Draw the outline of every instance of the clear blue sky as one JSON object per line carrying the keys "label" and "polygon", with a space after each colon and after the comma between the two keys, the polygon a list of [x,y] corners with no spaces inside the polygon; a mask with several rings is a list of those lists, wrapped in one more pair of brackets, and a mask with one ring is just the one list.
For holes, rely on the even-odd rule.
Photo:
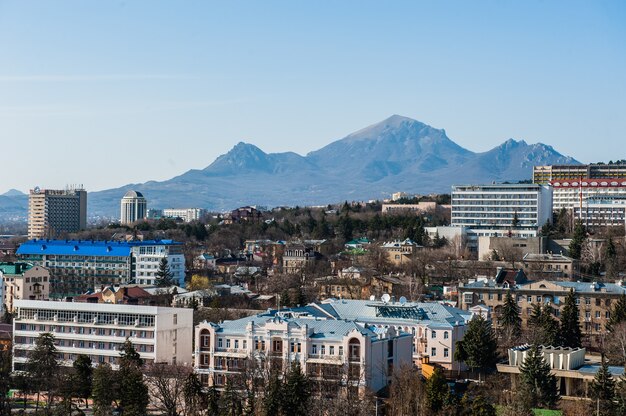
{"label": "clear blue sky", "polygon": [[23,191],[34,186],[61,187],[69,183],[82,183],[91,191],[154,179],[166,179],[192,168],[203,168],[240,141],[253,142],[266,152],[291,151],[303,154],[396,113],[445,129],[450,138],[472,151],[485,151],[510,138],[547,143],[585,163],[626,157],[626,1],[586,1],[308,1],[46,1],[0,1],[0,131],[3,154],[0,193],[14,187]]}

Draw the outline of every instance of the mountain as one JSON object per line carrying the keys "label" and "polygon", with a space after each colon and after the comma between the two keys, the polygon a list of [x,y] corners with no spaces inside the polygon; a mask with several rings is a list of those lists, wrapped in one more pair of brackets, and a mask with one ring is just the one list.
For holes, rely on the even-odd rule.
{"label": "mountain", "polygon": [[449,192],[451,184],[470,183],[485,183],[531,179],[533,165],[566,164],[579,164],[576,160],[561,154],[550,146],[541,143],[533,144],[511,139],[486,152],[476,153],[460,146],[448,138],[445,131],[406,117],[394,115],[389,118],[360,130],[304,156],[292,152],[268,154],[252,144],[240,142],[205,168],[191,170],[171,179],[161,182],[151,181],[141,184],[131,184],[118,188],[89,193],[88,209],[91,216],[118,217],[120,199],[129,188],[141,191],[148,200],[149,207],[159,208],[178,207],[202,207],[214,210],[225,210],[252,204],[269,206],[323,204],[348,200],[378,199],[397,191],[414,193]]}
{"label": "mountain", "polygon": [[1,196],[14,197],[25,196],[26,194],[18,190],[14,189],[10,189],[10,190],[0,195]]}

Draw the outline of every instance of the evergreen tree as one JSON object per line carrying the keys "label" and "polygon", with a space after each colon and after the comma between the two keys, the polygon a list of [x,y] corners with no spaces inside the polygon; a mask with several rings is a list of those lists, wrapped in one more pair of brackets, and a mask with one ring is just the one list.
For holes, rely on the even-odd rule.
{"label": "evergreen tree", "polygon": [[282,405],[283,409],[288,409],[288,414],[295,416],[305,416],[308,412],[308,404],[311,393],[310,388],[310,383],[307,377],[302,372],[299,361],[294,361],[286,377],[286,381],[283,387],[283,396]]}
{"label": "evergreen tree", "polygon": [[497,361],[497,342],[490,322],[486,320],[481,316],[476,316],[470,322],[467,330],[464,336],[463,340],[457,342],[457,349],[455,353],[455,360],[464,362],[473,369],[477,369],[481,372],[489,368],[494,368]]}
{"label": "evergreen tree", "polygon": [[55,345],[55,339],[52,333],[41,333],[38,337],[35,343],[35,347],[29,355],[26,365],[28,375],[33,384],[33,386],[37,391],[37,407],[39,402],[39,392],[46,391],[47,403],[46,409],[50,408],[54,396],[55,382],[57,379],[59,368],[59,364],[57,360],[57,349]]}
{"label": "evergreen tree", "polygon": [[266,415],[279,415],[282,409],[283,397],[283,384],[279,376],[277,371],[271,371],[270,377],[263,403],[264,410]]}
{"label": "evergreen tree", "polygon": [[204,397],[203,386],[196,372],[191,371],[184,382],[183,389],[185,408],[188,414],[192,415],[199,414],[203,408]]}
{"label": "evergreen tree", "polygon": [[130,341],[128,339],[124,344],[123,348],[120,354],[120,365],[118,373],[120,386],[119,394],[120,398],[120,404],[123,410],[124,416],[141,416],[145,415],[147,406],[149,401],[148,389],[144,381],[143,374],[141,370],[142,360]]}
{"label": "evergreen tree", "polygon": [[16,388],[11,386],[11,378],[12,362],[11,351],[8,347],[7,349],[0,349],[0,415],[10,415],[10,403],[8,397],[10,388]]}
{"label": "evergreen tree", "polygon": [[472,400],[470,408],[471,408],[471,416],[496,416],[496,410],[494,406],[482,395],[478,395]]}
{"label": "evergreen tree", "polygon": [[565,347],[577,348],[582,346],[582,335],[579,323],[579,311],[573,290],[571,289],[566,298],[564,306],[561,312],[560,337],[560,346]]}
{"label": "evergreen tree", "polygon": [[207,408],[208,416],[218,416],[220,412],[219,403],[219,399],[220,397],[218,392],[214,385],[213,385],[208,388],[207,395]]}
{"label": "evergreen tree", "polygon": [[586,230],[584,226],[580,220],[578,220],[574,228],[574,232],[569,247],[569,256],[575,259],[580,260],[582,252],[582,248],[586,239]]}
{"label": "evergreen tree", "polygon": [[616,397],[617,401],[616,405],[615,414],[622,415],[626,414],[626,374],[623,374],[617,383],[616,388]]}
{"label": "evergreen tree", "polygon": [[613,401],[615,397],[615,390],[616,384],[609,370],[608,364],[603,355],[601,366],[595,376],[590,386],[591,390],[591,397],[597,401],[602,415],[608,415],[613,413],[615,406]]}
{"label": "evergreen tree", "polygon": [[162,257],[159,263],[155,279],[155,285],[158,287],[169,287],[174,285],[173,277],[173,273],[172,273],[168,264],[168,261],[166,257]]}
{"label": "evergreen tree", "polygon": [[614,305],[611,311],[610,318],[606,325],[606,329],[611,332],[615,326],[622,322],[626,322],[626,294],[622,294],[618,300]]}
{"label": "evergreen tree", "polygon": [[223,393],[220,399],[220,416],[242,416],[243,410],[240,398],[232,382],[227,382]]}
{"label": "evergreen tree", "polygon": [[79,354],[73,364],[75,375],[73,382],[74,392],[76,396],[84,400],[88,408],[88,400],[91,394],[93,378],[93,368],[91,359],[86,354]]}
{"label": "evergreen tree", "polygon": [[286,288],[281,292],[280,297],[280,306],[283,307],[290,307],[292,304],[289,292],[290,291]]}
{"label": "evergreen tree", "polygon": [[557,403],[559,399],[557,388],[557,381],[555,375],[551,373],[551,368],[544,358],[537,345],[533,344],[528,351],[525,359],[520,368],[520,382],[528,394],[526,399],[531,407],[544,407],[553,408]]}
{"label": "evergreen tree", "polygon": [[605,250],[605,269],[607,278],[612,278],[615,276],[616,268],[617,251],[613,240],[609,236]]}
{"label": "evergreen tree", "polygon": [[521,333],[521,323],[520,310],[510,291],[508,291],[505,299],[500,318],[500,325],[504,332],[509,336],[518,337]]}
{"label": "evergreen tree", "polygon": [[94,416],[107,416],[112,414],[112,403],[118,399],[119,391],[117,387],[117,378],[109,363],[100,363],[93,372],[92,393],[94,412]]}
{"label": "evergreen tree", "polygon": [[306,295],[305,294],[302,286],[299,286],[297,290],[295,304],[301,306],[305,306],[307,303]]}
{"label": "evergreen tree", "polygon": [[446,402],[447,397],[449,393],[449,387],[441,369],[436,366],[431,376],[426,383],[425,389],[428,408],[434,413],[440,412]]}
{"label": "evergreen tree", "polygon": [[538,303],[533,304],[531,315],[528,321],[528,325],[530,333],[531,342],[540,345],[560,345],[559,332],[560,329],[558,321],[554,318],[551,306],[546,304],[541,307]]}
{"label": "evergreen tree", "polygon": [[533,303],[532,306],[532,310],[529,318],[527,322],[529,328],[535,328],[535,329],[540,327],[542,318],[542,310],[541,305],[537,303]]}

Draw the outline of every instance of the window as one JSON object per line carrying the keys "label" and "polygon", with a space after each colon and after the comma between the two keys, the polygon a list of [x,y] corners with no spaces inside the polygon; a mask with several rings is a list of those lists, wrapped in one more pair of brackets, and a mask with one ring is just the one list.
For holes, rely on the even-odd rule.
{"label": "window", "polygon": [[537,302],[541,302],[542,298],[539,294],[537,297],[536,295],[536,298]]}
{"label": "window", "polygon": [[532,303],[532,296],[528,295],[527,297],[527,301],[528,303]]}
{"label": "window", "polygon": [[223,346],[223,340],[222,338],[218,338],[218,348],[222,348]]}
{"label": "window", "polygon": [[297,352],[300,353],[301,351],[301,343],[297,343]]}
{"label": "window", "polygon": [[334,346],[329,346],[329,355],[334,355]]}
{"label": "window", "polygon": [[431,349],[431,356],[436,356],[436,349],[437,348],[433,347]]}
{"label": "window", "polygon": [[[343,356],[344,355],[343,352],[343,346],[339,346],[338,350],[339,356]],[[300,345],[299,343],[298,345]]]}
{"label": "window", "polygon": [[237,349],[239,348],[239,340],[234,340],[234,348]]}
{"label": "window", "polygon": [[601,315],[600,311],[596,311],[595,314],[595,318],[600,318],[601,316]]}
{"label": "window", "polygon": [[446,359],[449,355],[449,350],[448,348],[444,348],[443,354],[445,358],[446,356]]}
{"label": "window", "polygon": [[448,339],[449,337],[449,333],[448,331],[444,331],[443,337],[444,339]]}
{"label": "window", "polygon": [[326,353],[326,349],[325,345],[321,345],[321,349],[320,353],[321,355],[325,355]]}
{"label": "window", "polygon": [[177,314],[174,314],[173,317],[173,324],[176,325],[177,325]]}
{"label": "window", "polygon": [[432,339],[436,338],[436,331],[433,330],[431,333],[431,338],[434,338]]}
{"label": "window", "polygon": [[312,346],[312,354],[315,354],[313,355],[317,354],[317,346],[318,345],[314,344]]}
{"label": "window", "polygon": [[489,293],[488,295],[488,299],[491,300],[493,300],[494,296],[493,297],[493,293]]}
{"label": "window", "polygon": [[226,339],[226,348],[230,348],[231,346],[231,341],[230,339]]}

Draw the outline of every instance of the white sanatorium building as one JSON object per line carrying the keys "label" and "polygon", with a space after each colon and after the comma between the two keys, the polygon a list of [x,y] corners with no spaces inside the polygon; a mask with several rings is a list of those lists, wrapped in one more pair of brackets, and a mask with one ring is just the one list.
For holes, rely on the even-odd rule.
{"label": "white sanatorium building", "polygon": [[[320,375],[338,375],[350,362],[350,356],[358,355],[359,361],[363,367],[363,383],[375,391],[390,373],[387,369],[380,374],[372,373],[374,369],[388,368],[385,357],[393,357],[400,363],[413,361],[417,366],[426,361],[438,364],[449,370],[458,370],[462,364],[453,360],[456,342],[463,338],[472,313],[438,303],[412,302],[408,303],[355,300],[338,300],[330,299],[320,303],[313,303],[303,307],[264,313],[257,316],[219,324],[203,323],[196,327],[195,338],[195,368],[205,383],[213,383],[222,386],[229,372],[242,371],[248,358],[260,352],[279,357],[286,363],[298,359],[307,373],[312,379]],[[371,354],[380,340],[393,341],[393,355],[383,355],[382,362],[378,354]]]}
{"label": "white sanatorium building", "polygon": [[326,389],[337,394],[338,382],[357,391],[367,388],[376,392],[388,385],[394,369],[411,364],[411,335],[404,333],[398,333],[392,328],[380,329],[361,323],[344,320],[323,319],[301,312],[287,310],[271,312],[220,324],[204,322],[197,326],[195,332],[195,369],[204,385],[213,385],[220,388],[226,385],[230,378],[243,373],[253,361],[267,368],[273,368],[281,372],[288,369],[292,362],[299,362],[303,371],[314,383],[314,390]]}
{"label": "white sanatorium building", "polygon": [[54,335],[62,364],[70,367],[78,354],[89,355],[94,364],[108,362],[116,369],[120,355],[120,347],[128,338],[146,364],[156,362],[192,364],[192,341],[193,313],[192,309],[111,304],[102,304],[28,300],[15,300],[16,314],[13,325],[13,370],[23,370],[29,352],[34,348],[35,342],[40,333],[50,332]]}

